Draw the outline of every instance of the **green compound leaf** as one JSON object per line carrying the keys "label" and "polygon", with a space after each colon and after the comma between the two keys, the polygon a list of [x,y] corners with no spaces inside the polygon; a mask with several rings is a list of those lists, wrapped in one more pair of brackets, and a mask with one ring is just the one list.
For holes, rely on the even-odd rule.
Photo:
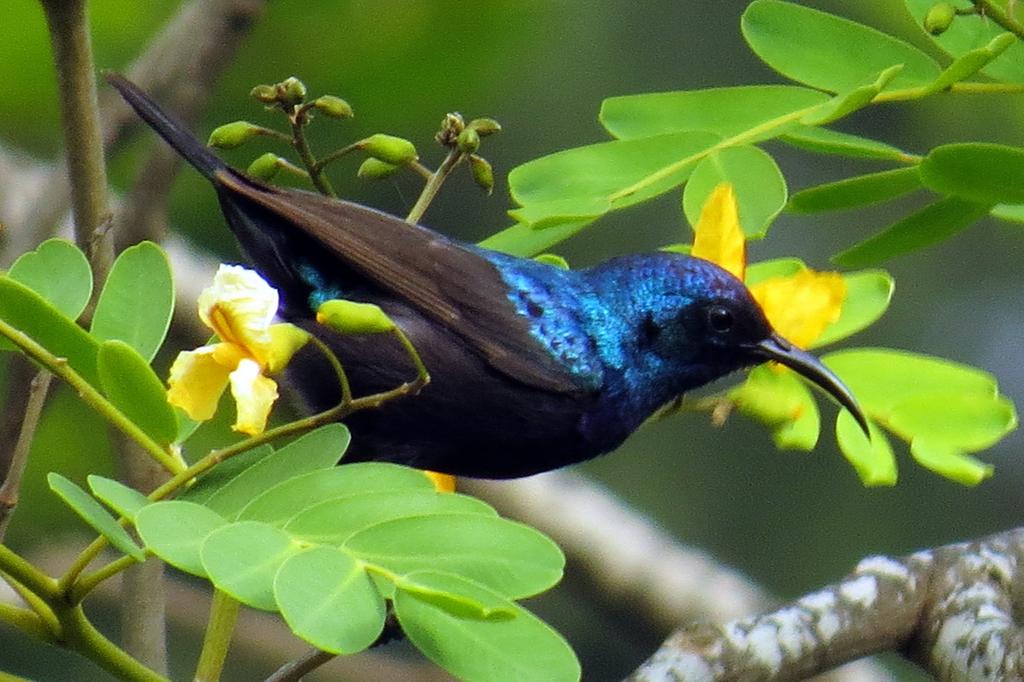
{"label": "green compound leaf", "polygon": [[92,293],[93,281],[91,268],[85,255],[74,244],[62,239],[49,239],[38,246],[35,250],[24,253],[13,263],[7,274],[10,278],[23,284],[39,294],[61,313],[72,320],[77,319],[85,308]]}
{"label": "green compound leaf", "polygon": [[728,182],[733,185],[737,199],[740,222],[744,235],[748,238],[760,238],[765,235],[771,223],[786,205],[787,193],[785,179],[772,157],[758,147],[741,146],[723,149],[706,156],[698,163],[684,189],[683,206],[687,219],[691,225],[696,225],[702,208],[708,197],[720,183]]}
{"label": "green compound leaf", "polygon": [[982,204],[1024,204],[1024,148],[986,143],[955,143],[934,148],[920,164],[920,173],[923,184],[934,191]]}
{"label": "green compound leaf", "polygon": [[[938,36],[933,36],[925,32],[929,39],[953,57],[964,57],[973,50],[985,49],[998,50],[1000,37],[1005,30],[989,18],[981,16],[962,16],[956,18],[945,32]],[[982,73],[997,80],[1008,82],[1024,83],[1024,46],[1015,40],[1007,49],[982,68]],[[914,18],[917,25],[923,29],[923,20],[929,9],[935,4],[935,0],[905,0],[905,5]]]}
{"label": "green compound leaf", "polygon": [[286,560],[301,551],[303,547],[293,541],[289,535],[278,528],[263,523],[244,521],[221,526],[207,535],[202,543],[200,554],[203,567],[216,587],[246,605],[266,611],[277,611],[277,606],[274,597],[274,581],[277,571]]}
{"label": "green compound leaf", "polygon": [[177,418],[167,399],[166,389],[145,359],[131,346],[120,340],[111,340],[101,343],[97,357],[97,369],[102,389],[109,401],[159,444],[165,445],[174,441],[178,430]]}
{"label": "green compound leaf", "polygon": [[95,475],[88,475],[87,481],[93,495],[120,515],[132,520],[140,509],[152,503],[149,499],[140,492],[115,480]]}
{"label": "green compound leaf", "polygon": [[351,654],[364,650],[375,642],[383,630],[387,613],[384,599],[361,563],[342,550],[330,547],[316,547],[291,556],[280,565],[273,582],[274,597],[283,617],[296,635],[321,650],[336,654]]}
{"label": "green compound leaf", "polygon": [[509,598],[520,598],[539,593],[558,582],[564,567],[564,555],[550,539],[528,526],[507,520],[480,514],[437,514],[426,516],[406,517],[374,525],[353,535],[345,544],[345,548],[364,561],[400,574],[425,570],[438,570],[460,575],[480,583]]}
{"label": "green compound leaf", "polygon": [[169,564],[185,572],[204,578],[209,577],[202,563],[200,553],[203,542],[210,533],[227,524],[226,520],[204,506],[186,501],[173,500],[152,503],[139,510],[135,516],[136,529],[148,549]]}
{"label": "green compound leaf", "polygon": [[839,181],[821,185],[797,192],[791,197],[787,208],[791,211],[802,213],[813,213],[844,210],[877,204],[894,199],[921,188],[922,183],[916,166],[912,166],[847,178]]}
{"label": "green compound leaf", "polygon": [[209,498],[244,471],[266,457],[270,456],[274,451],[271,445],[265,445],[249,450],[220,463],[204,474],[182,493],[178,495],[177,499],[205,505]]}
{"label": "green compound leaf", "polygon": [[847,116],[852,113],[870,104],[874,99],[899,73],[903,68],[902,64],[897,64],[882,71],[867,83],[842,92],[810,112],[800,119],[801,123],[811,126],[823,125]]}
{"label": "green compound leaf", "polygon": [[764,62],[783,75],[810,86],[834,92],[848,91],[861,85],[879,73],[895,65],[903,65],[903,70],[887,85],[889,89],[923,86],[935,80],[941,72],[939,65],[927,55],[909,44],[869,27],[837,16],[791,3],[774,0],[757,0],[748,6],[742,17],[741,28],[748,45]]}
{"label": "green compound leaf", "polygon": [[173,281],[167,256],[160,247],[151,242],[142,242],[123,251],[113,265],[97,303],[90,330],[93,336],[102,341],[114,339],[123,341],[133,347],[148,362],[152,360],[163,341],[169,325],[174,303]]}
{"label": "green compound leaf", "polygon": [[908,253],[942,241],[967,228],[989,212],[991,205],[979,204],[956,197],[947,197],[921,209],[864,241],[836,255],[832,259],[837,265],[848,267],[858,267],[874,265],[890,258]]}
{"label": "green compound leaf", "polygon": [[88,525],[109,541],[112,546],[137,561],[144,561],[146,555],[135,543],[124,529],[97,501],[73,482],[57,473],[50,473],[47,477],[49,487],[59,497]]}
{"label": "green compound leaf", "polygon": [[820,347],[843,339],[869,326],[879,319],[887,309],[894,291],[895,283],[891,275],[882,270],[868,270],[852,273],[843,273],[843,279],[846,285],[846,295],[839,318],[825,329],[819,337],[811,344],[812,348]]}
{"label": "green compound leaf", "polygon": [[269,489],[254,499],[239,514],[237,518],[281,525],[300,512],[326,499],[362,493],[385,492],[400,490],[433,490],[433,484],[421,471],[388,463],[376,462],[362,462],[313,472],[289,479]]}
{"label": "green compound leaf", "polygon": [[98,349],[97,341],[69,318],[61,313],[38,294],[22,284],[4,276],[0,276],[0,319],[28,336],[54,355],[65,359],[70,367],[80,374],[85,380],[94,386],[99,386],[96,366]]}
{"label": "green compound leaf", "polygon": [[869,422],[871,436],[870,440],[865,436],[861,428],[847,410],[843,409],[838,415],[835,426],[837,441],[841,451],[854,468],[864,485],[871,487],[896,485],[898,476],[895,456],[885,433],[873,423]]}
{"label": "green compound leaf", "polygon": [[991,375],[975,368],[932,357],[887,349],[856,349],[827,355],[822,360],[847,383],[870,417],[910,444],[912,453],[924,466],[964,484],[976,484],[991,473],[991,468],[964,455],[993,445],[1017,426],[1017,417],[1013,404],[999,393],[995,380]]}
{"label": "green compound leaf", "polygon": [[376,524],[399,518],[437,514],[467,513],[497,516],[495,510],[485,503],[472,497],[451,493],[443,493],[432,490],[400,490],[388,492],[363,493],[330,499],[314,504],[292,518],[284,527],[285,531],[306,542],[333,545],[341,545],[358,532]]}
{"label": "green compound leaf", "polygon": [[883,142],[821,127],[800,126],[791,130],[781,136],[779,140],[797,148],[816,153],[863,159],[907,162],[912,160],[911,156],[898,148]]}
{"label": "green compound leaf", "polygon": [[820,430],[820,415],[815,401],[808,388],[793,372],[762,364],[751,371],[746,380],[738,387],[730,392],[729,396],[741,412],[764,423],[772,429],[773,440],[779,449],[812,450],[817,442]]}
{"label": "green compound leaf", "polygon": [[330,424],[308,433],[272,454],[259,460],[227,482],[210,496],[204,504],[227,519],[235,519],[242,508],[255,498],[281,482],[309,472],[330,468],[336,465],[347,448],[350,441],[349,430],[343,424]]}
{"label": "green compound leaf", "polygon": [[759,85],[644,94],[607,98],[602,104],[599,120],[609,133],[620,139],[632,139],[688,131],[706,131],[728,138],[744,134],[744,142],[749,144],[774,137],[793,125],[796,116],[827,100],[828,96],[818,91],[797,86]]}
{"label": "green compound leaf", "polygon": [[531,223],[554,225],[563,221],[578,222],[582,215],[587,221],[597,217],[594,212],[607,203],[610,210],[625,208],[663,193],[685,182],[697,161],[719,142],[720,136],[703,132],[686,132],[632,140],[619,140],[570,149],[531,161],[512,170],[508,177],[513,199],[524,208],[511,211],[514,216],[524,210]]}
{"label": "green compound leaf", "polygon": [[[545,680],[551,682],[577,682],[581,674],[579,664],[572,649],[559,634],[526,610],[511,602],[505,602],[502,607],[515,615],[510,618],[474,618],[455,615],[419,592],[404,590],[399,586],[394,601],[396,615],[409,640],[431,660],[461,680],[468,682],[518,682],[522,680]],[[464,595],[483,604],[501,604],[501,595],[457,576],[440,573],[416,573],[417,581],[428,583],[437,591]]]}

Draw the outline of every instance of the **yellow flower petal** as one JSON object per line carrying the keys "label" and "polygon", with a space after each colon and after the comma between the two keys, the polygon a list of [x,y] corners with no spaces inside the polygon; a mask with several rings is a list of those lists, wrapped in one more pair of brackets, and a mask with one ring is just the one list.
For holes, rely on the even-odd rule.
{"label": "yellow flower petal", "polygon": [[741,280],[744,279],[746,259],[745,248],[745,239],[740,226],[737,203],[732,185],[728,183],[721,183],[713,191],[703,206],[695,229],[695,237],[691,255],[707,260],[718,265]]}
{"label": "yellow flower petal", "polygon": [[262,361],[271,343],[271,338],[268,329],[276,313],[279,302],[278,293],[255,272],[242,267],[221,264],[212,286],[204,290],[198,299],[199,317],[225,342],[234,343],[248,349],[253,356]]}
{"label": "yellow flower petal", "polygon": [[290,323],[278,323],[270,326],[269,331],[271,342],[268,347],[265,362],[266,369],[270,373],[278,372],[285,367],[295,353],[303,347],[309,339],[309,333]]}
{"label": "yellow flower petal", "polygon": [[432,483],[437,491],[449,493],[454,492],[456,488],[456,477],[451,475],[427,470],[422,471]]}
{"label": "yellow flower petal", "polygon": [[168,394],[168,401],[186,412],[192,420],[203,421],[212,418],[216,411],[220,397],[228,383],[228,377],[231,367],[226,367],[215,358],[219,346],[224,344],[217,344],[179,353],[170,370]]}
{"label": "yellow flower petal", "polygon": [[237,411],[237,419],[232,429],[252,436],[263,432],[272,406],[278,396],[277,385],[273,380],[262,375],[260,365],[252,359],[243,359],[239,364],[237,369],[230,374],[231,391],[236,403]]}
{"label": "yellow flower petal", "polygon": [[835,272],[818,272],[808,269],[791,276],[771,278],[751,287],[751,292],[775,330],[786,339],[801,348],[806,348],[817,339],[828,325],[838,319],[846,293],[845,283],[840,274]]}

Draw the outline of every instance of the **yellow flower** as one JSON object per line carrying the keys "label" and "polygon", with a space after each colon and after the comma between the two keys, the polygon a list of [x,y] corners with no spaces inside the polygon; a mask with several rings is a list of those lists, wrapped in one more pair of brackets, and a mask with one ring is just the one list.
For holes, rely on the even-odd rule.
{"label": "yellow flower", "polygon": [[229,384],[237,407],[237,417],[233,430],[252,435],[264,431],[269,412],[278,395],[276,382],[265,375],[281,370],[292,356],[308,339],[307,333],[290,324],[272,324],[278,305],[278,293],[254,272],[239,266],[221,265],[211,286],[203,291],[198,300],[199,317],[217,334],[218,342],[180,353],[170,369],[168,399],[171,404],[181,408],[194,420],[208,420],[215,414],[220,397]]}
{"label": "yellow flower", "polygon": [[[774,277],[750,286],[751,294],[761,307],[772,326],[778,333],[798,347],[806,348],[818,338],[827,326],[838,319],[846,294],[845,282],[839,273],[803,269],[793,275]],[[692,255],[714,262],[739,278],[744,279],[746,265],[744,236],[740,226],[740,218],[733,189],[730,183],[722,183],[715,188],[703,206],[696,226]]]}

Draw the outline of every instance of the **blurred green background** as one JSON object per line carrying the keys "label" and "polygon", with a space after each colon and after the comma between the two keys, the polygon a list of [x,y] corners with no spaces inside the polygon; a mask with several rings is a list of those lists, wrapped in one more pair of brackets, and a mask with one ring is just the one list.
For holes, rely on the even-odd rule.
{"label": "blurred green background", "polygon": [[[746,3],[708,0],[582,1],[274,0],[226,75],[200,130],[237,118],[277,123],[246,95],[251,85],[299,75],[314,94],[337,93],[353,103],[357,119],[346,123],[321,122],[311,133],[315,145],[326,150],[374,132],[391,132],[416,141],[425,160],[436,165],[441,155],[430,139],[445,111],[498,118],[505,131],[484,146],[497,174],[497,190],[487,199],[460,173],[427,213],[426,225],[474,241],[509,224],[505,173],[519,163],[556,150],[605,139],[596,117],[602,98],[621,94],[781,81],[745,48],[738,23]],[[828,425],[814,453],[776,452],[766,431],[738,416],[716,429],[702,415],[685,415],[644,428],[616,453],[582,466],[680,537],[747,573],[777,595],[796,595],[843,576],[863,555],[906,552],[1021,525],[1022,435],[1015,433],[981,458],[996,464],[996,477],[972,490],[920,470],[902,453],[899,485],[890,489],[864,489],[836,449]],[[898,283],[890,313],[852,343],[903,348],[966,362],[995,373],[1009,398],[1024,400],[1024,362],[1020,361],[1024,236],[1020,226],[986,221],[945,244],[886,264]],[[40,157],[55,157],[59,141],[50,51],[41,12],[33,0],[6,0],[0,14],[0,143]],[[867,134],[919,153],[945,141],[972,140],[1020,143],[1022,98],[937,96],[921,104],[875,106],[843,122],[842,129]],[[56,396],[36,448],[23,509],[16,518],[11,539],[26,552],[39,539],[52,546],[52,530],[69,522],[40,480],[44,471],[82,472],[108,466],[108,453],[94,441],[100,430],[66,393]],[[591,604],[570,578],[557,593],[534,604],[538,612],[563,631],[581,654],[586,680],[617,680],[642,660],[665,634],[623,627],[622,613],[608,613]],[[796,254],[814,267],[827,268],[827,256],[877,230],[918,202],[912,198],[893,207],[817,217],[782,215],[766,242],[750,245],[750,260]],[[676,195],[617,214],[555,250],[578,266],[688,237]],[[123,68],[176,8],[178,3],[93,0],[92,15],[98,68]],[[229,260],[239,258],[208,189],[195,173],[184,173],[174,192],[171,221],[198,244]],[[0,627],[0,668],[40,679],[107,679],[95,669],[63,655],[46,660],[19,635]],[[792,189],[879,169],[876,163],[810,155],[771,145]],[[338,165],[332,177],[345,195],[403,215],[416,199],[417,185],[408,178],[367,184],[354,178],[357,159]],[[882,28],[937,53],[912,24],[900,0],[805,2]],[[240,166],[274,146],[267,141],[227,154]],[[124,187],[130,177],[131,155],[114,163],[114,181]],[[823,404],[824,424],[831,422],[833,407]],[[175,639],[175,652],[191,647]]]}

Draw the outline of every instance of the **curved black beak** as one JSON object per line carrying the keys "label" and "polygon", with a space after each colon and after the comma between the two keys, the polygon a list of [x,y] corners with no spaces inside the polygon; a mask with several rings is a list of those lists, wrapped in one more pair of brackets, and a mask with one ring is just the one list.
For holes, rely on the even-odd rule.
{"label": "curved black beak", "polygon": [[773,332],[770,336],[755,345],[753,351],[766,359],[773,360],[786,366],[808,379],[830,395],[851,413],[866,435],[870,438],[868,421],[849,388],[815,356],[797,347],[781,336]]}

